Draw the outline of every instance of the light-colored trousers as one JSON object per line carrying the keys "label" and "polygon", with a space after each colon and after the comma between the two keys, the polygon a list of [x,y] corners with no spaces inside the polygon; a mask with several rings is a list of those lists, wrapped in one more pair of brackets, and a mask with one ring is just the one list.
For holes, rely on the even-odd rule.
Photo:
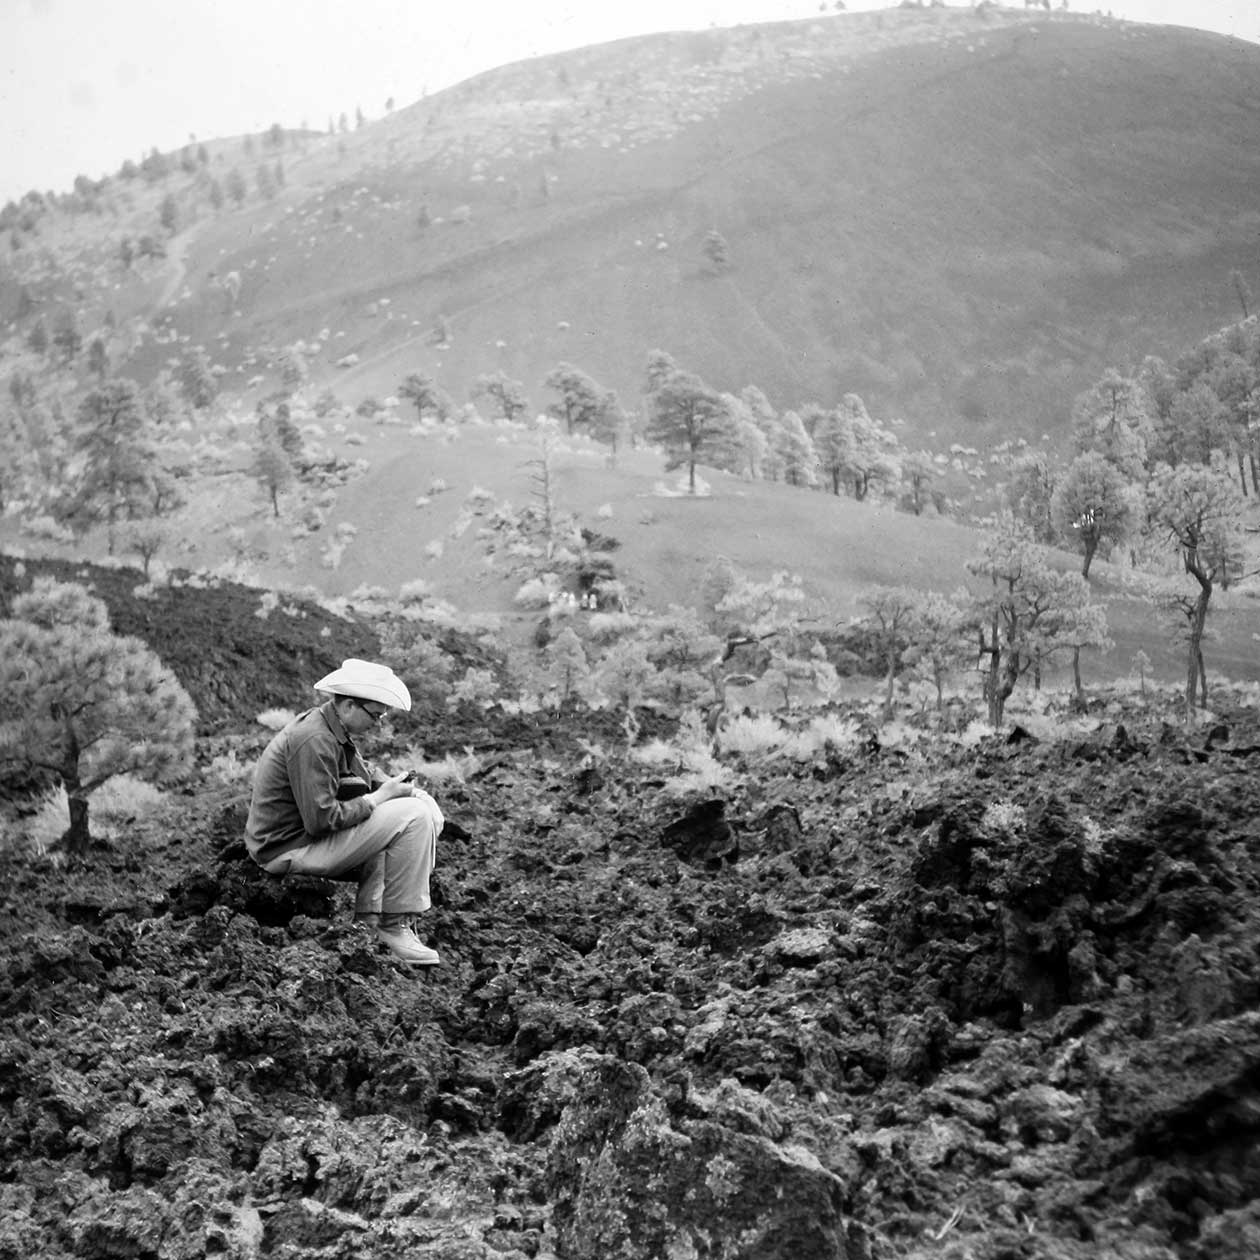
{"label": "light-colored trousers", "polygon": [[273,875],[308,874],[336,877],[359,868],[359,879],[355,918],[374,922],[379,915],[407,916],[430,909],[430,878],[436,859],[436,840],[445,822],[438,806],[427,793],[382,802],[363,823],[331,834],[277,857],[263,868]]}

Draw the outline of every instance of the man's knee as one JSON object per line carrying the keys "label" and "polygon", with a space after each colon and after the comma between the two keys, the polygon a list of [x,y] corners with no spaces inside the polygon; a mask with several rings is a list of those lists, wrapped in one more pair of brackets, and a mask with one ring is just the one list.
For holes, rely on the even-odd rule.
{"label": "man's knee", "polygon": [[443,819],[440,811],[432,799],[427,797],[397,797],[378,806],[376,812],[389,811],[391,819],[396,818],[400,825],[410,829],[428,832],[435,836],[441,832]]}

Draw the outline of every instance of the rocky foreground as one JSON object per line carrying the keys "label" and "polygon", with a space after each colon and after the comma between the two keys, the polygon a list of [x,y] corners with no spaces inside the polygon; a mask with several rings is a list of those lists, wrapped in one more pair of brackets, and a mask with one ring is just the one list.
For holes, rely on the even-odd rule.
{"label": "rocky foreground", "polygon": [[821,1258],[1212,1260],[1260,1255],[1260,721],[1242,712],[1198,732],[1135,722],[1062,743],[1012,738],[926,755],[866,746],[788,769],[742,762],[739,788],[705,800],[675,798],[666,772],[609,755],[581,762],[570,731],[540,729],[439,795],[448,815],[435,908],[423,926],[446,960],[435,972],[408,973],[349,925],[350,886],[264,877],[242,859],[239,791],[190,793],[158,835],[145,821],[78,872],[10,845],[0,860],[0,1258],[252,1258],[810,1260]]}

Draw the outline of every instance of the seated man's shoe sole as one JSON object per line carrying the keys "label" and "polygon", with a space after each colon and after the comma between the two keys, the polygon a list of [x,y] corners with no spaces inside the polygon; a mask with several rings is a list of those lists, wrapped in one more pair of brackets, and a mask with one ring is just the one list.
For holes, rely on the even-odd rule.
{"label": "seated man's shoe sole", "polygon": [[436,951],[426,949],[424,957],[395,955],[397,960],[411,966],[439,966],[441,961]]}

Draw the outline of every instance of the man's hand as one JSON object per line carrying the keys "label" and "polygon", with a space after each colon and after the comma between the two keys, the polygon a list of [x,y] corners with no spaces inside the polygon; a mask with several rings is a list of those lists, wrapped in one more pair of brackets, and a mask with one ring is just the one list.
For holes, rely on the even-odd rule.
{"label": "man's hand", "polygon": [[405,771],[397,775],[386,779],[367,795],[375,808],[386,801],[402,797],[409,797],[413,794],[411,785],[406,781],[410,775],[411,771]]}

